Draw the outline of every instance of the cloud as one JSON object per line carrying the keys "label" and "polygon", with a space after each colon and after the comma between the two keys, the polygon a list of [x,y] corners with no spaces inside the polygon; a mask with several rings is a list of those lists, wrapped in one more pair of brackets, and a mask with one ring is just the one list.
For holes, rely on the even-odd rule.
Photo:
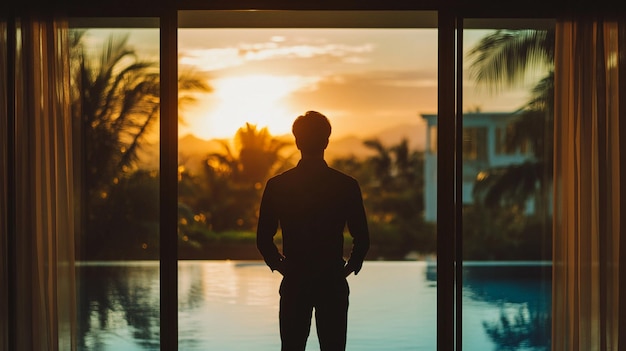
{"label": "cloud", "polygon": [[432,71],[400,70],[381,70],[377,71],[368,72],[364,77],[354,77],[358,80],[363,80],[371,82],[371,84],[393,87],[436,88],[437,86],[437,77],[436,72]]}
{"label": "cloud", "polygon": [[194,49],[185,51],[180,54],[179,61],[180,64],[195,67],[199,70],[204,71],[213,71],[235,66],[241,65],[245,62],[239,55],[239,50],[236,48],[217,48],[213,49]]}
{"label": "cloud", "polygon": [[310,59],[324,57],[342,61],[347,64],[361,64],[370,62],[366,55],[374,50],[374,44],[349,45],[341,44],[308,44],[288,45],[284,37],[273,37],[271,41],[249,44],[245,43],[234,46],[222,48],[198,49],[187,50],[180,54],[180,64],[193,66],[203,71],[214,71],[261,61],[289,59]]}
{"label": "cloud", "polygon": [[291,94],[286,100],[293,106],[305,106],[309,109],[315,109],[334,117],[337,134],[365,134],[383,127],[407,123],[418,123],[422,121],[418,114],[436,112],[437,106],[436,72],[396,71],[387,70],[385,71],[366,71],[359,73],[329,75],[310,85]]}
{"label": "cloud", "polygon": [[372,71],[365,71],[357,73],[341,74],[331,74],[326,76],[320,77],[316,81],[311,80],[312,84],[303,88],[301,92],[320,94],[324,94],[325,91],[331,91],[335,93],[343,92],[338,96],[351,96],[370,93],[376,96],[396,96],[400,97],[417,89],[418,90],[430,89],[436,92],[437,84],[437,79],[436,72],[422,71],[424,72],[401,70],[376,70]]}

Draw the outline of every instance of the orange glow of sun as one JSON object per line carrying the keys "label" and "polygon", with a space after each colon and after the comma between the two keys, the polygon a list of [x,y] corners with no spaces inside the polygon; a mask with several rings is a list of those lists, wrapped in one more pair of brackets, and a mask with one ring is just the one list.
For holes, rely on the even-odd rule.
{"label": "orange glow of sun", "polygon": [[197,135],[202,137],[208,135],[223,137],[233,137],[236,131],[247,123],[253,124],[260,128],[267,127],[272,135],[290,133],[292,120],[297,116],[297,112],[290,111],[285,107],[284,98],[300,86],[296,78],[274,76],[270,75],[248,75],[242,76],[223,78],[212,82],[217,103],[193,131]]}

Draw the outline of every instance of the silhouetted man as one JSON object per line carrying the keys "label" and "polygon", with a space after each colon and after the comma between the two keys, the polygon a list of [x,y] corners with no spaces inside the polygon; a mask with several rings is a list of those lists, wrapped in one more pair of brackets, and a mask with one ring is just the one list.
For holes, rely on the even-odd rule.
{"label": "silhouetted man", "polygon": [[[349,289],[346,277],[353,272],[358,274],[369,247],[369,233],[360,188],[355,179],[329,167],[324,160],[324,151],[327,147],[332,127],[325,116],[315,111],[309,111],[296,119],[291,128],[302,156],[297,166],[269,180],[263,195],[257,232],[257,246],[269,268],[280,272],[284,276],[280,288],[280,332],[283,351],[304,351],[310,330],[313,308],[315,312],[316,326],[321,351],[344,351],[346,344],[347,318]],[[353,247],[347,265],[343,257],[343,235],[346,225],[353,238]],[[282,233],[283,253],[279,251],[273,239],[280,225]]]}

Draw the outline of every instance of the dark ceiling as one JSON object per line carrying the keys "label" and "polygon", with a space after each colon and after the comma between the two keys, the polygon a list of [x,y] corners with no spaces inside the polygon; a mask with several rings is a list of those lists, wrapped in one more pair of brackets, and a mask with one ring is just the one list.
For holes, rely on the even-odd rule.
{"label": "dark ceiling", "polygon": [[0,3],[0,16],[36,14],[62,14],[70,16],[159,16],[169,11],[182,10],[358,10],[431,10],[449,12],[465,17],[522,17],[531,18],[556,17],[561,15],[598,13],[614,15],[625,15],[626,2],[611,0],[526,0],[520,1],[484,0],[342,0],[301,1],[295,0],[118,0],[96,1],[74,0],[10,0]]}

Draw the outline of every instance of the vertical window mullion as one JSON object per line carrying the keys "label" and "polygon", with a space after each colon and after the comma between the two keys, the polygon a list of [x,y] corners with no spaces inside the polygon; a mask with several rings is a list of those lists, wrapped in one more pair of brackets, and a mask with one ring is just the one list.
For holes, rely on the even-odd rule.
{"label": "vertical window mullion", "polygon": [[[459,73],[455,76],[456,90],[455,131],[455,193],[454,213],[455,215],[455,226],[454,230],[455,250],[455,303],[456,351],[462,351],[462,341],[462,316],[463,260],[463,229],[462,225],[463,187],[463,114],[462,110],[463,102],[463,75],[459,72],[463,72],[463,24],[462,19],[456,18],[456,64],[455,71]],[[476,149],[477,159],[480,160],[481,151],[477,144]]]}
{"label": "vertical window mullion", "polygon": [[454,188],[455,176],[455,165],[454,161],[455,147],[455,71],[455,18],[451,12],[439,11],[438,16],[438,97],[437,160],[437,351],[444,351],[454,350],[454,306],[455,300],[454,291],[455,221],[455,192]]}
{"label": "vertical window mullion", "polygon": [[178,145],[177,138],[178,133],[177,102],[178,98],[177,75],[177,12],[173,9],[167,9],[160,19],[160,61],[161,65],[160,76],[161,83],[160,88],[161,110],[160,127],[160,349],[165,351],[176,351],[178,347],[178,307],[177,284],[178,277],[177,266],[177,164]]}

